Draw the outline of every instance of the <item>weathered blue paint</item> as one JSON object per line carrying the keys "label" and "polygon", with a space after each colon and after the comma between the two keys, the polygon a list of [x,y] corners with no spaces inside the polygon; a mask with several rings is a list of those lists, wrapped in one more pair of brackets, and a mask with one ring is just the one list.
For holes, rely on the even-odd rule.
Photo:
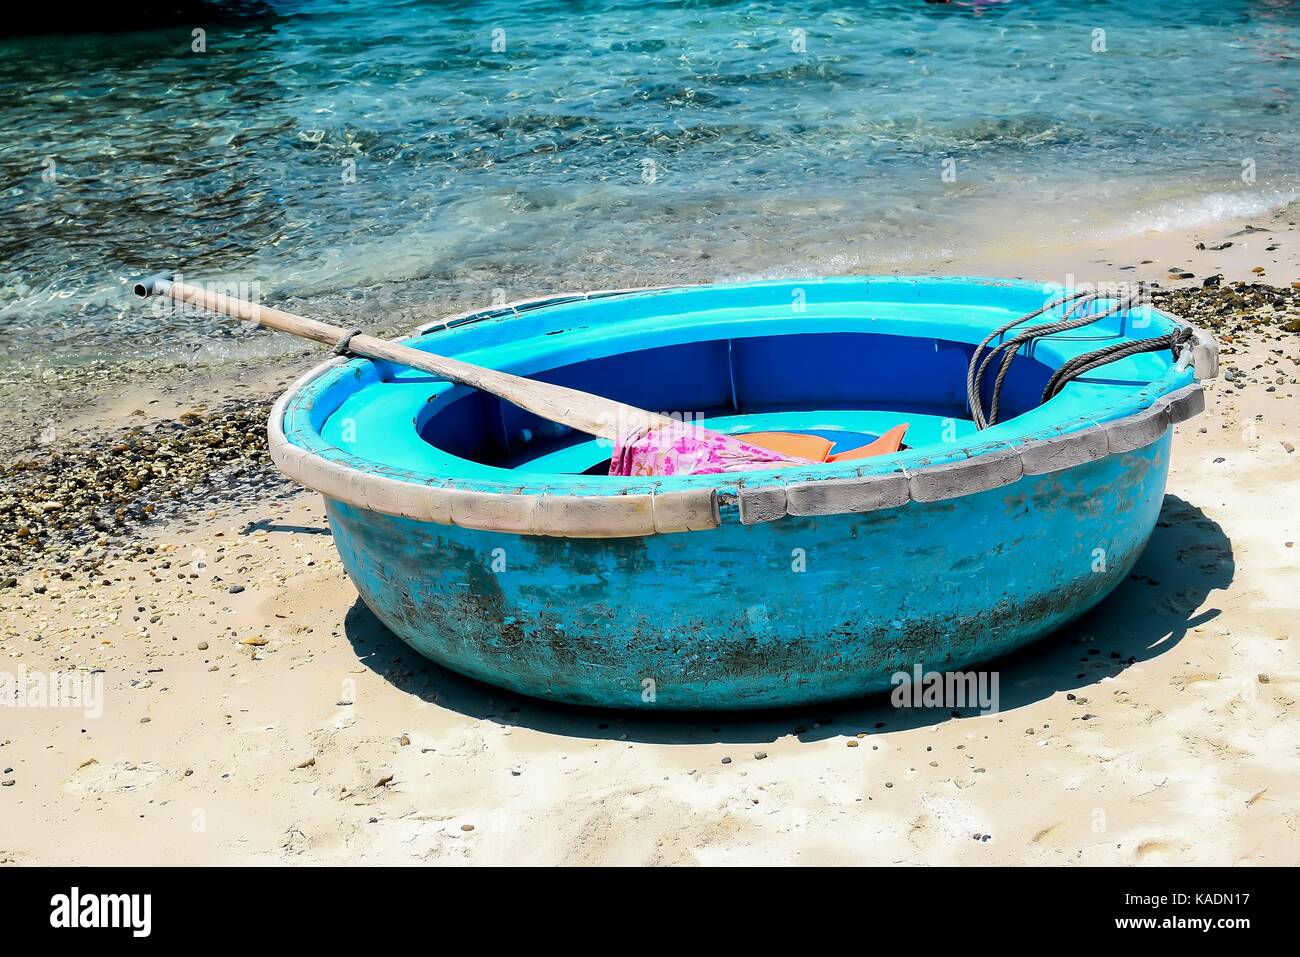
{"label": "weathered blue paint", "polygon": [[623,539],[562,539],[511,535],[413,521],[330,502],[328,516],[346,569],[374,614],[419,652],[455,671],[530,695],[580,704],[659,709],[760,708],[828,700],[887,689],[893,673],[919,663],[932,670],[956,669],[1011,651],[1086,612],[1122,580],[1137,559],[1155,523],[1164,493],[1170,438],[1137,452],[1113,456],[1064,473],[1023,479],[1005,488],[939,503],[916,503],[878,512],[780,520],[750,527],[730,521],[713,531]]}
{"label": "weathered blue paint", "polygon": [[[1033,357],[1017,358],[1022,394],[1015,417],[977,434],[964,418],[964,354],[988,329],[1043,303],[1043,286],[988,281],[853,278],[710,287],[568,301],[419,335],[408,343],[528,375],[575,368],[599,378],[599,360],[631,351],[701,341],[735,353],[740,338],[867,333],[869,348],[937,357],[925,376],[889,369],[895,407],[875,397],[854,408],[848,395],[826,412],[799,412],[798,424],[872,432],[903,419],[914,422],[916,449],[862,462],[744,475],[635,479],[573,474],[599,461],[602,452],[574,436],[543,436],[533,457],[509,446],[540,425],[494,405],[471,415],[465,391],[407,371],[359,360],[323,373],[292,397],[282,419],[288,441],[331,461],[403,481],[513,494],[600,495],[713,486],[723,503],[720,526],[708,531],[601,539],[525,536],[417,521],[327,500],[329,519],[347,572],[376,616],[417,650],[451,669],[528,694],[581,704],[669,709],[775,707],[885,690],[896,670],[960,668],[1011,651],[1084,613],[1114,588],[1136,561],[1155,523],[1164,493],[1170,434],[1143,448],[962,498],[874,511],[740,524],[734,498],[741,485],[892,473],[1077,430],[1133,414],[1193,379],[1164,353],[1122,360],[1072,385],[1042,407],[1031,407],[1034,383],[1067,358],[1129,334],[1139,338],[1169,331],[1169,317],[1137,309],[1137,330],[1112,319],[1068,336],[1038,342]],[[733,410],[700,391],[695,397],[721,427],[740,432],[781,426],[779,412],[752,410],[758,371],[779,381],[782,372],[756,341],[749,346],[748,383],[731,383]],[[454,416],[476,425],[502,419],[497,444],[463,456],[438,445],[470,447]],[[722,358],[704,351],[691,359],[703,374]],[[862,368],[864,390],[891,359],[882,351],[880,368]],[[825,388],[844,387],[831,370]],[[803,311],[790,311],[800,291]]]}

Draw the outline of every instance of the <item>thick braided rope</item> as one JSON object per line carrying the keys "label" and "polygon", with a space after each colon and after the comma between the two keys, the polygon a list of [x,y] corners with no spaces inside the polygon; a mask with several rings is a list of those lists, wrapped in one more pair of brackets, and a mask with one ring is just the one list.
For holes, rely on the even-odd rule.
{"label": "thick braided rope", "polygon": [[981,361],[974,376],[979,429],[987,427],[994,422],[983,408],[982,395],[982,386],[988,367],[1001,356],[1004,365],[1008,356],[1013,356],[1023,343],[1042,335],[1074,329],[1095,321],[1092,315],[1075,316],[1078,312],[1097,299],[1096,293],[1085,293],[1073,298],[1060,319],[1024,330],[991,350]]}
{"label": "thick braided rope", "polygon": [[[1067,312],[1067,316],[1060,321],[1033,327],[1019,334],[1003,346],[1003,358],[992,392],[988,421],[989,426],[997,422],[1001,391],[1020,345],[1034,339],[1088,325],[1130,308],[1136,299],[1130,295],[1109,308],[1099,312],[1089,312],[1072,319],[1068,314],[1076,310],[1072,309]],[[1099,295],[1076,301],[1074,307],[1084,308],[1101,301]]]}
{"label": "thick braided rope", "polygon": [[977,382],[981,379],[987,363],[980,363],[983,351],[991,341],[1019,324],[1030,320],[1052,309],[1083,297],[1095,295],[1085,292],[1071,294],[1046,304],[1039,309],[1017,318],[992,331],[975,347],[967,371],[967,393],[974,420],[979,428],[984,428],[982,402]]}
{"label": "thick braided rope", "polygon": [[1002,385],[1021,345],[1042,336],[1074,329],[1095,322],[1097,317],[1082,311],[1098,300],[1097,294],[1088,294],[1073,301],[1063,312],[1061,319],[1048,323],[1041,324],[1022,331],[997,347],[981,365],[977,375],[977,383],[982,387],[987,367],[1000,356],[999,371],[992,390],[990,408],[986,416],[981,408],[986,427],[996,423]]}
{"label": "thick braided rope", "polygon": [[[1105,317],[1097,314],[1077,314],[1100,297],[1097,292],[1085,292],[1066,297],[1031,313],[995,331],[995,335],[1063,303],[1069,302],[1060,319],[1024,330],[993,349],[976,364],[974,356],[968,370],[968,399],[971,403],[973,417],[978,429],[986,428],[996,422],[996,416],[984,413],[982,397],[982,385],[987,369],[1001,354],[1003,367],[1008,368],[1013,357],[1021,345],[1035,338],[1082,327]],[[996,409],[1000,392],[1000,381],[1006,377],[1004,371],[999,378],[999,384],[992,397],[992,406]]]}
{"label": "thick braided rope", "polygon": [[351,340],[364,331],[359,328],[354,328],[347,331],[338,341],[333,350],[335,355],[342,356],[348,354]]}
{"label": "thick braided rope", "polygon": [[[1130,309],[1137,302],[1138,294],[1128,295],[1101,312],[1087,312],[1087,307],[1103,299],[1098,292],[1081,292],[1059,298],[994,330],[975,347],[967,370],[967,394],[973,422],[979,430],[997,423],[1002,387],[1021,345],[1034,339],[1076,329]],[[1071,359],[1053,373],[1043,393],[1044,402],[1056,395],[1070,381],[1102,365],[1133,355],[1170,348],[1175,352],[1193,336],[1189,329],[1179,329],[1169,334],[1148,339],[1116,343]],[[1026,329],[986,352],[990,342],[1017,326],[1048,311],[1067,304],[1060,319]],[[986,371],[994,362],[998,362],[998,371],[993,384],[989,409],[985,412],[981,393]]]}

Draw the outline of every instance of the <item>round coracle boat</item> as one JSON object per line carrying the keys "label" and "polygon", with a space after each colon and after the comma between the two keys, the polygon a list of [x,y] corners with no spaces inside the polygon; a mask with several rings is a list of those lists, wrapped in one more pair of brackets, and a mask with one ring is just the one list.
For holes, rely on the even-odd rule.
{"label": "round coracle boat", "polygon": [[[556,295],[471,313],[421,327],[404,345],[596,394],[737,437],[784,436],[801,460],[762,470],[664,476],[610,475],[612,444],[540,418],[494,396],[382,361],[340,357],[308,373],[276,403],[269,424],[272,457],[283,472],[323,495],[341,560],[366,604],[384,624],[421,653],[456,672],[540,698],[588,705],[672,709],[776,707],[878,692],[899,672],[959,669],[1017,649],[1088,611],[1130,571],[1154,527],[1165,490],[1172,426],[1204,408],[1197,377],[1214,375],[1216,349],[1208,336],[1153,308],[1092,296],[1088,323],[1074,322],[1059,288],[1004,280],[854,277]],[[979,344],[1008,347],[985,378],[972,380],[971,361]],[[1017,345],[1018,316],[1059,323]]]}

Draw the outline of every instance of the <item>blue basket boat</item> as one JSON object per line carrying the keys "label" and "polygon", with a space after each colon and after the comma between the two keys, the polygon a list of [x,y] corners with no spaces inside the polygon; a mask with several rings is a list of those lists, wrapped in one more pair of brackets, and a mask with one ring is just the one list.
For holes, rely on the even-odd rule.
{"label": "blue basket boat", "polygon": [[[1146,307],[1120,309],[1083,327],[1032,340],[1013,353],[1000,394],[1000,421],[977,429],[967,397],[967,367],[977,342],[1060,292],[1040,284],[997,280],[854,277],[558,295],[464,315],[420,328],[404,344],[662,411],[732,435],[774,430],[821,436],[840,449],[858,446],[906,422],[905,449],[877,457],[745,473],[644,478],[608,476],[609,444],[555,425],[489,395],[382,362],[340,357],[306,374],[276,403],[269,424],[272,457],[283,472],[322,494],[342,562],[364,601],[387,627],[428,658],[463,674],[536,697],[587,705],[664,709],[765,708],[855,696],[887,689],[898,671],[959,669],[1017,649],[1088,611],[1130,571],[1154,527],[1165,490],[1172,426],[1204,408],[1197,376],[1214,375],[1214,341],[1175,318]],[[1099,347],[1182,331],[1182,347],[1131,355],[1085,372],[1044,403],[1042,394],[1054,371]]]}

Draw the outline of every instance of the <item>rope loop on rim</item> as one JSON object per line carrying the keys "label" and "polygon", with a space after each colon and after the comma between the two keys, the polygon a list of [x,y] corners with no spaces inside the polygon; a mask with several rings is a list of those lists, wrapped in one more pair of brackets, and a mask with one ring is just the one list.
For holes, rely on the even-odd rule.
{"label": "rope loop on rim", "polygon": [[[1079,292],[1065,295],[992,331],[974,349],[967,370],[967,397],[972,419],[977,429],[983,430],[997,423],[1002,389],[1017,354],[1022,346],[1036,339],[1080,328],[1117,314],[1124,313],[1136,304],[1141,294],[1140,290],[1116,300],[1114,305],[1098,310],[1091,310],[1106,298],[1099,292]],[[1177,357],[1178,349],[1195,336],[1189,327],[1181,327],[1168,334],[1143,340],[1126,340],[1074,357],[1053,372],[1043,392],[1041,401],[1046,402],[1057,394],[1072,380],[1099,366],[1133,355],[1170,348]],[[1059,307],[1064,307],[1060,318],[1023,329],[992,348],[989,343],[1020,325]],[[987,370],[995,363],[998,368],[992,387],[989,405],[986,411],[982,394]]]}
{"label": "rope loop on rim", "polygon": [[348,354],[350,342],[356,336],[364,331],[359,328],[355,328],[350,330],[341,337],[334,347],[333,351],[335,355],[342,356]]}
{"label": "rope loop on rim", "polygon": [[1042,396],[1042,401],[1046,402],[1060,392],[1068,382],[1102,365],[1137,354],[1160,351],[1168,347],[1176,357],[1180,346],[1191,340],[1194,334],[1190,328],[1180,327],[1169,334],[1148,339],[1116,343],[1073,358],[1056,370],[1045,387]]}

